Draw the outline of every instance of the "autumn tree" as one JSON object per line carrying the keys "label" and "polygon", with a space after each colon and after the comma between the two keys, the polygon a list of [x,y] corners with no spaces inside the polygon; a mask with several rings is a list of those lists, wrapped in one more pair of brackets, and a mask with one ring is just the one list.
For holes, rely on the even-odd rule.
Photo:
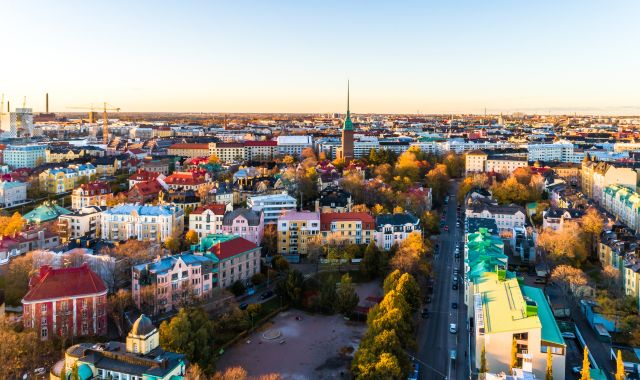
{"label": "autumn tree", "polygon": [[2,358],[2,365],[0,365],[0,379],[17,379],[22,378],[22,375],[35,368],[42,367],[46,367],[51,364],[49,360],[56,352],[51,340],[41,341],[38,332],[32,329],[24,329],[21,323],[16,324],[7,319],[4,316],[0,316],[0,358]]}
{"label": "autumn tree", "polygon": [[531,168],[529,167],[520,167],[515,169],[512,173],[513,178],[515,178],[517,182],[521,184],[526,186],[530,183],[532,175]]}
{"label": "autumn tree", "polygon": [[0,230],[3,236],[10,236],[13,238],[15,238],[17,234],[23,231],[27,222],[23,218],[19,212],[14,212],[11,217],[0,217]]}
{"label": "autumn tree", "polygon": [[261,243],[262,248],[263,246],[264,253],[268,256],[275,254],[277,251],[277,232],[275,224],[269,224],[264,226],[264,231]]}
{"label": "autumn tree", "polygon": [[584,272],[580,269],[567,265],[559,265],[552,270],[551,277],[551,281],[557,284],[565,295],[569,296],[572,295],[577,296],[573,293],[580,287],[587,285],[587,278]]}
{"label": "autumn tree", "polygon": [[590,371],[589,353],[588,347],[585,345],[583,352],[583,357],[582,368],[580,374],[580,380],[591,380]]}
{"label": "autumn tree", "polygon": [[333,275],[329,275],[323,279],[320,285],[319,296],[318,295],[317,305],[321,312],[329,314],[333,313],[337,304],[338,296],[336,289],[336,279]]}
{"label": "autumn tree", "polygon": [[421,301],[420,292],[420,288],[417,282],[413,276],[408,273],[403,273],[400,277],[397,282],[395,289],[398,293],[398,294],[402,295],[409,306],[412,310],[416,310],[420,307]]}
{"label": "autumn tree", "polygon": [[597,254],[597,242],[599,237],[603,230],[604,220],[601,214],[594,207],[590,207],[585,214],[581,219],[582,228],[584,232],[588,237],[589,243],[589,250],[592,256]]}
{"label": "autumn tree", "polygon": [[480,364],[480,368],[479,370],[480,374],[486,374],[489,370],[487,363],[486,356],[486,351],[484,343],[481,350]]}
{"label": "autumn tree", "polygon": [[286,155],[283,159],[283,163],[285,163],[287,165],[292,165],[295,161],[295,159],[290,155]]}
{"label": "autumn tree", "polygon": [[553,367],[552,354],[550,349],[547,349],[546,366],[545,376],[545,380],[553,380]]}
{"label": "autumn tree", "polygon": [[617,349],[616,362],[616,367],[615,380],[625,380],[626,376],[623,359],[622,358],[621,350]]}
{"label": "autumn tree", "polygon": [[109,314],[113,320],[118,330],[119,337],[122,337],[124,332],[124,314],[127,308],[133,305],[133,301],[131,293],[129,290],[121,289],[115,293],[109,296],[107,300],[107,307]]}
{"label": "autumn tree", "polygon": [[387,213],[387,211],[383,205],[379,204],[375,204],[372,208],[371,211],[374,216]]}
{"label": "autumn tree", "polygon": [[421,225],[424,231],[429,235],[434,235],[439,234],[440,230],[439,223],[439,216],[437,212],[432,210],[433,211],[426,211],[421,215],[420,219]]}
{"label": "autumn tree", "polygon": [[283,298],[284,301],[291,302],[294,306],[298,306],[301,304],[304,278],[301,272],[297,270],[292,270],[287,272],[287,275],[284,280],[277,283],[276,289],[276,293]]}
{"label": "autumn tree", "polygon": [[164,247],[170,251],[170,252],[175,254],[180,252],[181,248],[181,242],[178,238],[174,237],[168,237],[164,242]]}
{"label": "autumn tree", "polygon": [[189,230],[185,235],[185,239],[186,243],[190,246],[196,244],[198,244],[199,240],[198,234],[197,232],[193,230]]}
{"label": "autumn tree", "polygon": [[390,263],[392,268],[401,270],[403,272],[408,272],[414,274],[418,273],[418,271],[422,269],[422,263],[428,250],[428,248],[419,232],[414,231],[408,235],[406,239],[401,243],[397,252],[391,259]]}
{"label": "autumn tree", "polygon": [[212,165],[219,164],[220,162],[220,160],[218,156],[214,154],[212,154],[208,159],[208,163]]}
{"label": "autumn tree", "polygon": [[369,208],[366,204],[357,204],[353,206],[352,205],[351,212],[364,212],[369,213],[371,212]]}
{"label": "autumn tree", "polygon": [[444,157],[443,162],[447,169],[447,175],[453,178],[457,178],[461,177],[464,173],[465,169],[465,156],[457,154],[450,152]]}
{"label": "autumn tree", "polygon": [[403,273],[400,270],[396,269],[387,275],[388,276],[384,279],[383,286],[383,290],[386,295],[389,291],[396,289],[399,280]]}
{"label": "autumn tree", "polygon": [[568,223],[560,230],[556,231],[548,229],[539,234],[537,241],[538,246],[542,248],[549,253],[549,257],[555,262],[562,263],[572,263],[579,266],[586,260],[588,252],[585,243],[586,240],[582,231],[576,223]]}
{"label": "autumn tree", "polygon": [[399,156],[395,166],[395,174],[394,181],[396,177],[401,179],[407,177],[409,185],[410,184],[417,181],[419,172],[418,162],[417,162],[415,153],[409,151],[405,151]]}
{"label": "autumn tree", "polygon": [[530,191],[528,187],[520,183],[513,175],[501,183],[496,183],[490,188],[495,199],[501,204],[509,204],[514,203],[523,205],[525,203],[530,200]]}
{"label": "autumn tree", "polygon": [[512,340],[511,353],[510,357],[509,372],[512,372],[513,369],[517,367],[517,359],[518,361],[517,354],[518,354],[517,349],[517,342],[515,338],[515,336]]}
{"label": "autumn tree", "polygon": [[25,255],[19,256],[11,260],[8,266],[8,270],[4,274],[4,280],[5,302],[9,305],[17,306],[21,304],[21,301],[28,291],[29,287],[29,280],[31,275],[35,273],[33,260],[31,252]]}
{"label": "autumn tree", "polygon": [[440,164],[435,166],[432,170],[427,173],[426,178],[426,185],[432,189],[432,195],[435,202],[439,203],[443,201],[449,187],[449,177],[447,174],[447,168],[444,164]]}
{"label": "autumn tree", "polygon": [[348,273],[342,276],[338,289],[337,294],[336,307],[337,311],[345,315],[349,315],[355,308],[358,304],[359,300],[359,297],[355,290],[355,286],[353,285],[352,280]]}

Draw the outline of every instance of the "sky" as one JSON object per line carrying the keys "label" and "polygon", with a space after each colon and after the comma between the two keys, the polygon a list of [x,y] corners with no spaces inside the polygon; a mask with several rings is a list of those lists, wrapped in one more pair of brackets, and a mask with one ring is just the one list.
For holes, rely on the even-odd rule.
{"label": "sky", "polygon": [[0,92],[16,106],[22,105],[24,95],[34,111],[44,111],[44,94],[48,91],[52,111],[71,112],[70,107],[106,101],[128,112],[343,112],[346,107],[346,82],[351,82],[351,112],[356,113],[476,113],[543,113],[640,114],[640,30],[637,19],[640,9],[639,1],[572,0],[554,1],[444,1],[330,1],[231,0],[227,1],[62,1],[0,0],[2,47],[0,54]]}

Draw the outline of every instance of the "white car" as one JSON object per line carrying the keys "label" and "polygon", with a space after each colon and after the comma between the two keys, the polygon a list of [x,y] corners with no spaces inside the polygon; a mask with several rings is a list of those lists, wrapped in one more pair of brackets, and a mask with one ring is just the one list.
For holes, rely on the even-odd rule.
{"label": "white car", "polygon": [[457,332],[457,325],[455,323],[451,323],[449,328],[449,332],[453,334],[456,334]]}
{"label": "white car", "polygon": [[575,339],[576,337],[574,333],[570,332],[564,332],[561,334],[563,338],[571,339]]}

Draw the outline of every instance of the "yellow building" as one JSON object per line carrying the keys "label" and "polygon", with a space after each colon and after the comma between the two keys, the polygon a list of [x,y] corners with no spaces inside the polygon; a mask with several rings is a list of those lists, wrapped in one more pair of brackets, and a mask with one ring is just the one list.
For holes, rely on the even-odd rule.
{"label": "yellow building", "polygon": [[210,156],[210,144],[204,143],[179,143],[171,145],[168,149],[168,154],[171,155],[194,158],[199,157],[206,157]]}
{"label": "yellow building", "polygon": [[60,168],[48,169],[39,174],[39,181],[40,189],[51,194],[58,194],[71,191],[82,182],[89,182],[96,174],[96,170],[94,166],[90,164],[85,164],[83,165],[71,165],[65,168]]}
{"label": "yellow building", "polygon": [[285,213],[278,218],[277,226],[278,244],[278,253],[291,261],[297,262],[301,255],[307,255],[308,242],[315,237],[318,237],[320,232],[320,213],[308,211],[299,211],[292,210]]}
{"label": "yellow building", "polygon": [[321,227],[322,244],[368,244],[374,241],[375,237],[375,221],[371,215],[365,212],[346,212],[344,213],[331,213],[321,214]]}

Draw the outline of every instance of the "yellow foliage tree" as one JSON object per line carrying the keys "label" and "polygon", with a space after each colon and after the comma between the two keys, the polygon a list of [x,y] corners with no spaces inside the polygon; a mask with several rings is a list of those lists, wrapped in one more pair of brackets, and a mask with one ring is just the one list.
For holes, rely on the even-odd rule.
{"label": "yellow foliage tree", "polygon": [[189,230],[185,235],[185,241],[190,245],[196,244],[199,242],[199,238],[197,232],[193,230]]}

